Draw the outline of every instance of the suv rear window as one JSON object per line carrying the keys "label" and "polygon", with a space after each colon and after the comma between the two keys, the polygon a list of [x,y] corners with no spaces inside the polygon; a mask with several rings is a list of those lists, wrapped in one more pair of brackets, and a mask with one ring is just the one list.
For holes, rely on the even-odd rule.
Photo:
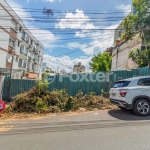
{"label": "suv rear window", "polygon": [[114,88],[127,87],[131,81],[117,81],[119,82],[115,82]]}
{"label": "suv rear window", "polygon": [[138,85],[145,86],[150,86],[150,78],[142,78],[144,79],[140,79],[138,82]]}

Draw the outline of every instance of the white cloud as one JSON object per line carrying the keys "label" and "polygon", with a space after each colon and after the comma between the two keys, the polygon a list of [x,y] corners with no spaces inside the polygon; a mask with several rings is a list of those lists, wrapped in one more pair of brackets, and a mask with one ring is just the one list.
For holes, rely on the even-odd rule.
{"label": "white cloud", "polygon": [[30,1],[30,0],[26,0],[28,4]]}
{"label": "white cloud", "polygon": [[[21,5],[17,3],[12,0],[7,0],[7,1],[12,8],[16,13],[19,17],[16,16],[15,14],[15,18],[18,18],[19,19],[20,16],[21,19],[28,19],[28,22],[31,20],[32,21],[34,21],[34,18],[32,18],[31,14],[25,10],[23,9]],[[25,25],[27,22],[27,21],[24,21]],[[28,1],[30,0],[26,0]]]}
{"label": "white cloud", "polygon": [[56,39],[55,35],[48,30],[43,30],[35,26],[30,26],[29,24],[28,28],[29,27],[33,35],[43,44],[45,48],[50,48],[52,44]]}
{"label": "white cloud", "polygon": [[128,12],[126,11],[131,11],[131,5],[118,4],[117,7],[118,9]]}
{"label": "white cloud", "polygon": [[84,66],[85,64],[86,72],[90,72],[92,71],[88,68],[90,68],[89,63],[90,62],[92,57],[83,58],[82,56],[82,58],[78,58],[72,59],[68,56],[56,57],[55,57],[45,54],[43,57],[45,58],[43,59],[46,64],[47,62],[48,67],[52,68],[55,71],[57,71],[59,66],[59,70],[62,70],[62,69],[67,70],[65,71],[69,73],[73,72],[73,66],[79,62],[81,62]]}
{"label": "white cloud", "polygon": [[77,9],[75,14],[71,13],[66,13],[64,18],[63,19],[59,19],[59,23],[57,23],[55,27],[57,28],[64,29],[68,28],[69,29],[92,29],[96,27],[91,23],[87,22],[91,19],[86,15],[85,16],[84,11],[80,10]]}
{"label": "white cloud", "polygon": [[131,12],[131,5],[117,4],[116,3],[116,8],[124,12],[125,15],[128,15],[129,12]]}
{"label": "white cloud", "polygon": [[[113,45],[113,37],[112,38],[98,44],[95,44],[102,40],[108,38],[110,35],[111,34],[113,35],[114,31],[100,30],[96,31],[85,30],[88,29],[94,29],[103,28],[110,29],[114,29],[120,24],[115,24],[111,26],[105,27],[107,26],[102,26],[100,27],[96,26],[91,23],[89,23],[90,19],[90,17],[84,14],[85,13],[81,10],[79,10],[77,9],[75,14],[71,13],[67,13],[64,18],[65,19],[60,19],[58,24],[56,24],[56,28],[65,29],[67,28],[71,29],[81,29],[81,31],[77,31],[75,30],[75,33],[76,37],[82,37],[80,38],[89,37],[91,38],[88,38],[92,40],[92,42],[84,44],[77,43],[73,42],[68,43],[67,46],[70,49],[79,49],[83,51],[86,55],[91,55],[96,54],[103,51],[108,47]],[[72,23],[68,23],[68,21],[72,21]],[[89,48],[86,48],[87,47]]]}
{"label": "white cloud", "polygon": [[50,2],[54,2],[54,0],[42,0],[45,1]]}
{"label": "white cloud", "polygon": [[[111,47],[113,46],[114,38],[114,30],[111,31],[106,29],[116,29],[118,27],[119,23],[119,22],[117,23],[112,25],[104,28],[107,30],[101,31],[88,33],[84,32],[81,31],[81,32],[76,33],[76,36],[83,37],[91,37],[92,42],[91,42],[87,44],[82,44],[74,42],[71,42],[67,44],[67,47],[70,48],[79,49],[83,51],[86,55],[91,55],[96,54],[100,52],[103,52],[106,48]],[[86,48],[87,47],[89,48]]]}
{"label": "white cloud", "polygon": [[[94,46],[89,47],[88,46],[92,45],[94,43],[89,43],[89,45],[87,44],[82,44],[74,42],[71,42],[67,44],[67,47],[70,49],[79,50],[83,51],[86,55],[92,55],[96,53],[94,51],[95,47],[98,47],[94,45]],[[87,49],[86,47],[87,47],[88,47]],[[100,50],[99,51],[100,53]]]}
{"label": "white cloud", "polygon": [[[53,2],[57,1],[57,0],[41,0],[44,1],[49,2]],[[62,0],[58,0],[60,3],[61,1]]]}

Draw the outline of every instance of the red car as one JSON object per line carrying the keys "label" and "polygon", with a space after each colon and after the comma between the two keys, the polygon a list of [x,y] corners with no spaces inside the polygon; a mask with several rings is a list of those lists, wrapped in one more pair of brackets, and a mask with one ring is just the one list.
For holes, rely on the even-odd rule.
{"label": "red car", "polygon": [[1,99],[0,101],[0,112],[1,114],[4,110],[6,105]]}

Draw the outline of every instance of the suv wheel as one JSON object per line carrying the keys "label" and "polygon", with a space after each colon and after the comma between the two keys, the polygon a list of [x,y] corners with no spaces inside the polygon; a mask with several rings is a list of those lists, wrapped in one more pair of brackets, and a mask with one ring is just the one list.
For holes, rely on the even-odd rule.
{"label": "suv wheel", "polygon": [[134,110],[133,108],[134,111],[137,115],[146,116],[150,114],[150,104],[147,100],[143,99],[138,99],[140,100],[137,100],[134,106]]}

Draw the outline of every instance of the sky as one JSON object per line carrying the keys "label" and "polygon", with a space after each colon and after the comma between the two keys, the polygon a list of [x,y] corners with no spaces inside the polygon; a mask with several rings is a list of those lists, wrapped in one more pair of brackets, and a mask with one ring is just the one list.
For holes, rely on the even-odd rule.
{"label": "sky", "polygon": [[[114,1],[106,0],[6,0],[9,4],[16,12],[20,16],[24,23],[29,29],[37,39],[41,41],[45,48],[44,51],[43,62],[47,63],[48,67],[52,68],[55,71],[66,70],[68,73],[73,71],[73,66],[79,62],[86,66],[86,72],[91,72],[90,68],[89,63],[92,57],[100,52],[102,52],[107,48],[113,46],[114,38],[114,29],[120,24],[124,17],[130,13],[131,9],[131,0],[112,0]],[[42,12],[47,9],[51,9],[53,13],[53,16],[48,16]]]}

